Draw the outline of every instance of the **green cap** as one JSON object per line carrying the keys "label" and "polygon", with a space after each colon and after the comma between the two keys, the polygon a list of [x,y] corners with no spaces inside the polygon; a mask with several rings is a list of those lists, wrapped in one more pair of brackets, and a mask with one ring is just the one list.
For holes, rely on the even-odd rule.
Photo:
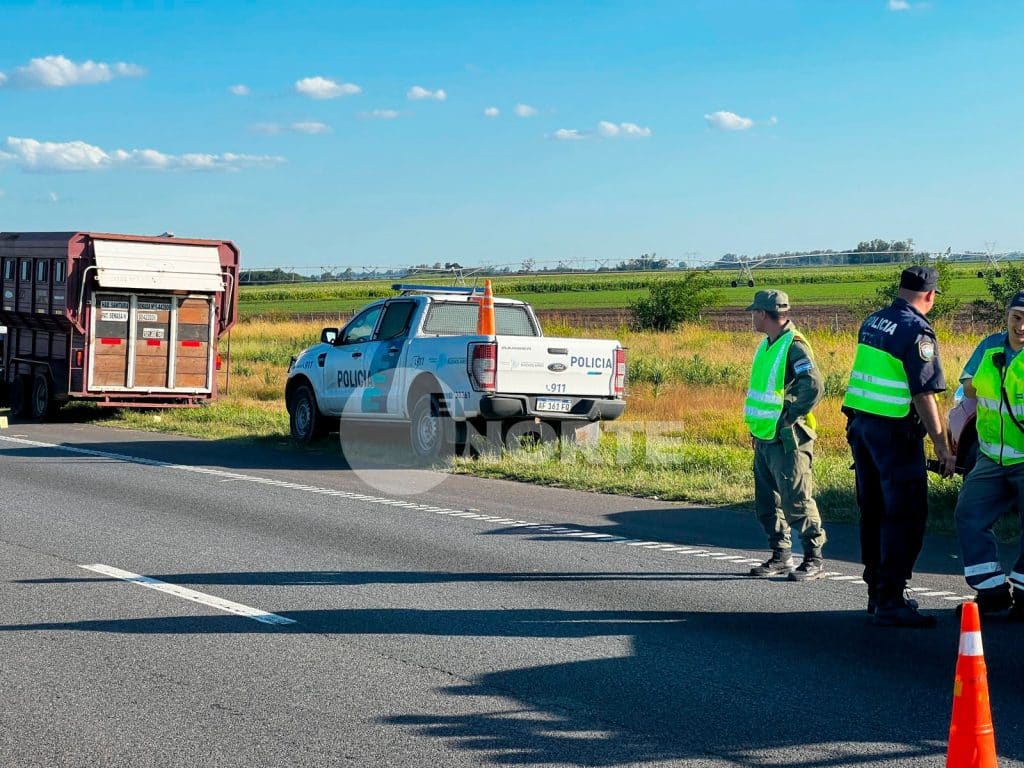
{"label": "green cap", "polygon": [[752,304],[746,308],[746,311],[760,310],[780,313],[790,311],[790,304],[788,294],[780,290],[771,289],[773,290],[763,290],[756,293]]}

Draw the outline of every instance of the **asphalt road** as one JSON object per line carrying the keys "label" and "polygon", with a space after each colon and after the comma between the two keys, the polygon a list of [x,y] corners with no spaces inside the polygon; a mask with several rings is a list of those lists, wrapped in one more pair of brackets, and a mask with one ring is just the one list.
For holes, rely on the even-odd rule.
{"label": "asphalt road", "polygon": [[[805,585],[745,579],[746,559],[763,557],[761,531],[746,514],[402,470],[378,473],[367,486],[359,474],[342,469],[331,445],[315,452],[202,441],[89,426],[13,424],[0,432],[0,694],[0,766],[462,766],[466,765],[943,766],[959,630],[952,608],[965,591],[951,539],[929,540],[914,586],[924,609],[937,611],[940,627],[927,631],[874,628],[867,623],[854,531],[834,525],[827,553],[833,578]],[[983,630],[1001,766],[1024,766],[1024,626],[989,622]],[[112,575],[124,571],[158,581],[141,584]],[[205,601],[207,597],[233,602],[226,610]]]}

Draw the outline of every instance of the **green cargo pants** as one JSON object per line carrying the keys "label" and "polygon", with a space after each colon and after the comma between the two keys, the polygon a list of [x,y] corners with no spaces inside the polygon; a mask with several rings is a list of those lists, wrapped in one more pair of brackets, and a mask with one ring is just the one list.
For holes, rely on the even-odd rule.
{"label": "green cargo pants", "polygon": [[769,547],[773,549],[788,549],[792,547],[791,528],[798,529],[805,555],[813,550],[819,553],[826,541],[826,535],[813,494],[812,462],[813,458],[813,440],[801,442],[796,450],[787,450],[781,441],[764,441],[755,439],[753,468],[755,488],[755,508],[758,519],[767,534]]}

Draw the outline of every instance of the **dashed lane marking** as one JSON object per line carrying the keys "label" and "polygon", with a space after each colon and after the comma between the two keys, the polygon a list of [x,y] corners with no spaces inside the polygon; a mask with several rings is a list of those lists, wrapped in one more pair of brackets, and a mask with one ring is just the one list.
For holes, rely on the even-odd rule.
{"label": "dashed lane marking", "polygon": [[[329,496],[471,520],[503,524],[567,538],[588,538],[597,543],[622,545],[656,550],[674,555],[705,558],[738,564],[755,564],[763,561],[744,555],[682,546],[676,543],[648,541],[589,531],[584,528],[542,524],[483,514],[476,508],[454,509],[327,488],[300,484],[201,466],[180,464],[116,453],[26,439],[22,437],[0,435],[0,441],[33,447],[51,449],[79,455],[97,457],[203,475],[320,495]],[[960,602],[973,599],[973,595],[960,595],[927,587],[909,587],[915,596],[954,602]],[[865,584],[861,577],[827,570],[824,580],[860,586]]]}
{"label": "dashed lane marking", "polygon": [[176,585],[102,564],[79,565],[83,569],[118,579],[204,605],[226,612],[252,619],[261,623],[276,625],[288,625],[297,623],[296,621],[285,617]]}

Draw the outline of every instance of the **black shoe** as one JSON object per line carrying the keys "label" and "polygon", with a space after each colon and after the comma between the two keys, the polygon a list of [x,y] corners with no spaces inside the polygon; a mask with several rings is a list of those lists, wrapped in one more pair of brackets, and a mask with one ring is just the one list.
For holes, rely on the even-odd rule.
{"label": "black shoe", "polygon": [[[867,613],[872,616],[876,613],[878,601],[876,596],[869,594],[867,608]],[[904,601],[907,605],[916,610],[919,606],[918,601],[905,596]]]}
{"label": "black shoe", "polygon": [[918,610],[916,604],[912,606],[902,598],[881,603],[876,608],[872,623],[877,626],[916,628],[934,628],[937,624],[937,619],[933,616],[921,614]]}
{"label": "black shoe", "polygon": [[813,556],[809,557],[805,557],[800,565],[794,570],[789,573],[787,577],[789,581],[802,582],[820,579],[825,577],[824,562],[822,558]]}
{"label": "black shoe", "polygon": [[1005,586],[989,590],[983,590],[978,592],[975,599],[980,614],[984,616],[1003,613],[1014,607],[1014,600],[1009,587]]}
{"label": "black shoe", "polygon": [[777,575],[786,575],[792,572],[794,565],[791,550],[783,550],[777,549],[773,551],[772,557],[760,565],[750,569],[749,575],[755,577],[764,578]]}

